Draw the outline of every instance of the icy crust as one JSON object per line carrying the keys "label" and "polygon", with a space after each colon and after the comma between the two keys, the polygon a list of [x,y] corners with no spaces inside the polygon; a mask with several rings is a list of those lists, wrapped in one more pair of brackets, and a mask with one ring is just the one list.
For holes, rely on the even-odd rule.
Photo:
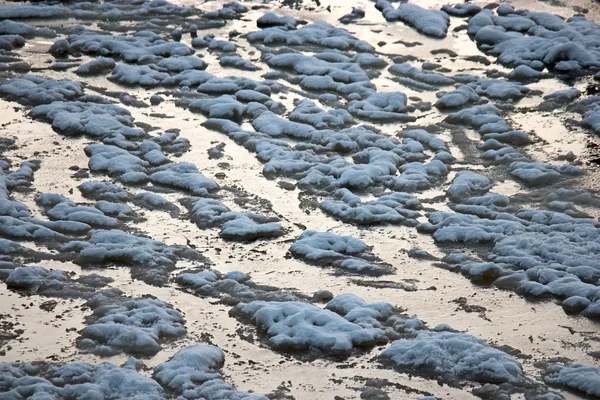
{"label": "icy crust", "polygon": [[73,18],[84,20],[117,21],[125,20],[132,21],[137,21],[141,20],[145,22],[142,26],[156,28],[155,20],[165,18],[177,19],[195,14],[196,12],[193,8],[176,6],[164,0],[153,0],[148,1],[117,3],[105,3],[92,7],[86,2],[68,3],[68,11]]}
{"label": "icy crust", "polygon": [[563,178],[577,176],[582,174],[581,168],[573,165],[567,165],[557,166],[546,163],[533,161],[513,147],[529,144],[531,140],[528,134],[522,131],[512,130],[506,120],[502,117],[499,108],[488,104],[465,109],[449,114],[446,119],[448,123],[467,125],[478,131],[482,136],[484,143],[477,147],[484,152],[482,158],[494,164],[507,164],[511,175],[519,179],[528,186],[540,186],[552,184]]}
{"label": "icy crust", "polygon": [[108,144],[116,144],[127,147],[129,139],[140,139],[146,136],[141,129],[133,127],[133,120],[129,111],[116,105],[108,104],[87,103],[76,101],[69,102],[58,101],[34,107],[31,112],[32,117],[50,122],[54,130],[63,135],[70,136],[85,135],[95,139],[103,141]]}
{"label": "icy crust", "polygon": [[347,14],[346,14],[339,18],[339,21],[344,24],[347,24],[365,17],[365,12],[363,9],[359,8],[353,7],[351,12]]}
{"label": "icy crust", "polygon": [[600,66],[600,59],[593,43],[600,31],[598,25],[582,16],[578,15],[565,20],[551,14],[521,10],[517,11],[508,6],[498,10],[498,16],[490,10],[484,9],[469,20],[468,32],[478,44],[479,48],[492,55],[497,56],[500,63],[514,67],[525,65],[537,70],[546,68],[560,72],[567,72],[581,70]]}
{"label": "icy crust", "polygon": [[341,236],[328,232],[320,232],[309,230],[304,232],[290,247],[291,254],[307,263],[320,266],[331,266],[352,273],[372,275],[382,275],[391,272],[392,268],[391,266],[382,262],[370,252],[370,247],[360,240],[349,236]]}
{"label": "icy crust", "polygon": [[[567,106],[567,110],[570,111],[576,112],[582,115],[582,119],[580,125],[585,128],[590,130],[599,136],[600,132],[600,96],[590,96],[586,98],[572,103]],[[568,94],[561,94],[561,97],[565,97],[565,100],[558,104],[558,106],[569,103]]]}
{"label": "icy crust", "polygon": [[367,53],[361,53],[348,57],[331,52],[324,52],[311,57],[298,53],[285,53],[281,54],[267,53],[263,55],[263,61],[272,68],[297,73],[297,83],[294,78],[287,77],[303,89],[309,92],[324,92],[335,93],[350,100],[358,100],[367,98],[376,92],[375,87],[371,82],[365,69],[380,68],[385,66],[384,61]]}
{"label": "icy crust", "polygon": [[30,25],[24,23],[11,21],[10,19],[5,19],[0,22],[0,35],[16,35],[20,36],[24,38],[29,38],[37,36],[49,38],[54,38],[56,35],[52,29],[46,28],[36,28]]}
{"label": "icy crust", "polygon": [[11,80],[4,84],[0,85],[0,95],[8,100],[15,101],[27,105],[35,105],[48,104],[57,101],[64,101],[73,100],[83,95],[83,90],[79,83],[63,80],[44,79],[44,78],[32,76],[25,77]]}
{"label": "icy crust", "polygon": [[[77,52],[90,55],[117,57],[128,63],[158,63],[162,60],[168,57],[177,56],[183,57],[190,56],[195,52],[194,49],[180,42],[167,42],[159,35],[150,31],[139,31],[131,36],[119,36],[84,30],[68,36],[69,48],[69,52]],[[185,59],[181,60],[164,61],[173,65],[185,63]]]}
{"label": "icy crust", "polygon": [[295,295],[288,292],[282,291],[274,287],[259,285],[253,282],[248,274],[238,271],[233,271],[226,274],[222,274],[216,270],[212,269],[210,270],[195,272],[185,272],[178,275],[175,280],[181,286],[192,290],[199,295],[217,298],[223,303],[233,305],[243,302],[248,302],[257,300],[268,301],[297,301],[300,299]]}
{"label": "icy crust", "polygon": [[181,247],[168,246],[163,243],[146,238],[128,234],[122,231],[113,229],[114,230],[92,230],[88,241],[71,241],[61,247],[61,252],[74,252],[76,257],[74,261],[83,266],[104,266],[114,264],[132,266],[132,276],[152,285],[161,285],[168,281],[169,272],[174,269],[177,259],[183,257],[191,259],[200,259],[199,255],[193,250]]}
{"label": "icy crust", "polygon": [[482,340],[461,332],[419,332],[415,338],[410,340],[398,340],[380,354],[381,359],[400,371],[437,379],[452,385],[456,385],[465,380],[483,383],[517,383],[523,380],[523,374],[520,364],[509,355],[488,345]]}
{"label": "icy crust", "polygon": [[[441,74],[426,70],[421,70],[406,63],[395,64],[389,67],[388,71],[395,75],[405,77],[431,86],[431,90],[439,90],[434,86],[444,86],[453,85],[456,81],[452,78]],[[415,85],[419,88],[423,88],[428,89],[427,86],[423,86]],[[410,82],[404,81],[403,83],[411,84]]]}
{"label": "icy crust", "polygon": [[0,364],[0,389],[5,399],[53,399],[57,398],[68,399],[107,399],[161,400],[165,398],[163,390],[157,382],[138,373],[134,367],[135,359],[121,367],[106,363],[95,365],[82,362],[77,362],[66,364],[30,364],[4,363]]}
{"label": "icy crust", "polygon": [[421,215],[416,211],[422,207],[418,199],[407,193],[397,192],[381,196],[375,200],[367,201],[363,202],[360,198],[347,189],[338,189],[335,194],[336,200],[325,200],[320,204],[320,208],[326,213],[344,222],[360,225],[399,224],[410,226],[417,226],[416,219]]}
{"label": "icy crust", "polygon": [[424,325],[420,320],[400,314],[398,310],[388,303],[380,303],[368,304],[353,294],[342,294],[330,301],[324,309],[313,305],[301,302],[274,302],[256,301],[239,304],[229,313],[256,326],[260,332],[267,336],[269,346],[275,350],[287,353],[307,351],[322,355],[347,356],[358,350],[386,343],[393,338],[414,336],[418,330],[424,329]]}
{"label": "icy crust", "polygon": [[19,266],[13,269],[0,269],[0,277],[5,283],[9,289],[20,290],[31,292],[41,295],[51,297],[73,298],[76,297],[86,298],[92,296],[96,290],[103,287],[112,282],[111,278],[101,276],[95,274],[85,275],[75,279],[65,272],[60,270],[48,270],[45,268],[37,266]]}
{"label": "icy crust", "polygon": [[317,106],[313,101],[306,99],[301,99],[295,106],[289,116],[289,120],[292,121],[311,125],[318,129],[331,129],[342,128],[353,123],[351,115],[345,109],[335,109],[326,111]]}
{"label": "icy crust", "polygon": [[392,3],[386,0],[377,0],[375,7],[380,10],[387,21],[401,21],[413,27],[418,31],[426,35],[438,38],[445,38],[449,24],[449,16],[443,11],[426,9],[414,4],[402,3],[396,8],[393,7]]}
{"label": "icy crust", "polygon": [[485,103],[486,101],[481,97],[487,97],[493,100],[510,101],[515,102],[526,96],[531,91],[528,87],[515,82],[498,79],[482,79],[469,83],[449,92],[438,92],[439,98],[435,105],[439,110],[454,109],[458,109],[467,105]]}
{"label": "icy crust", "polygon": [[567,198],[585,204],[595,204],[589,193],[574,190],[560,189],[548,196],[547,201],[550,207],[560,211],[535,210],[512,207],[508,197],[492,193],[480,194],[489,188],[489,179],[470,172],[456,178],[449,191],[457,203],[452,208],[458,213],[434,212],[429,215],[429,222],[416,226],[420,232],[431,233],[436,242],[453,246],[472,243],[489,243],[494,246],[484,261],[452,254],[440,266],[462,273],[473,281],[490,284],[534,298],[556,297],[562,300],[563,307],[567,313],[580,313],[589,318],[595,319],[600,317],[598,281],[598,243],[600,239],[600,224],[595,220],[578,214],[572,206],[560,200]]}
{"label": "icy crust", "polygon": [[179,350],[170,360],[159,365],[154,370],[153,378],[169,391],[181,396],[186,399],[236,400],[267,400],[267,397],[239,391],[229,384],[225,382],[220,371],[224,364],[225,354],[220,348],[210,345],[192,345]]}
{"label": "icy crust", "polygon": [[88,300],[86,304],[93,312],[91,316],[86,317],[86,326],[80,333],[78,344],[80,349],[102,356],[111,356],[123,352],[136,355],[151,356],[157,353],[162,349],[160,343],[182,337],[187,333],[181,313],[162,301],[153,297],[131,298],[124,297],[121,292],[115,289],[109,289],[96,294]]}
{"label": "icy crust", "polygon": [[237,55],[232,55],[230,56],[221,56],[219,59],[219,64],[223,67],[229,67],[247,71],[255,71],[260,70],[260,68],[248,61],[244,59]]}
{"label": "icy crust", "polygon": [[230,20],[237,19],[241,18],[244,14],[248,12],[248,8],[245,6],[235,1],[232,1],[225,4],[218,10],[204,13],[203,17],[210,19],[219,19]]}
{"label": "icy crust", "polygon": [[540,186],[553,184],[563,177],[578,176],[582,174],[583,172],[579,166],[569,165],[556,166],[541,162],[513,162],[510,166],[512,175],[520,179],[530,186]]}
{"label": "icy crust", "polygon": [[364,120],[383,123],[396,122],[411,122],[416,120],[415,117],[408,115],[408,112],[415,110],[414,106],[407,106],[407,98],[405,94],[400,92],[390,92],[386,93],[375,93],[371,94],[363,100],[352,100],[348,106],[348,110],[351,114]]}
{"label": "icy crust", "polygon": [[369,44],[363,40],[359,40],[343,29],[336,28],[323,21],[318,21],[314,23],[306,25],[296,30],[290,30],[284,27],[270,27],[257,32],[251,32],[247,34],[247,39],[252,43],[261,43],[267,45],[310,46],[316,46],[341,50],[353,50],[359,53],[367,53],[374,52],[374,48]]}
{"label": "icy crust", "polygon": [[116,65],[115,61],[111,58],[105,57],[99,57],[82,65],[75,70],[75,73],[79,75],[96,75],[100,74],[105,73],[113,69]]}
{"label": "icy crust", "polygon": [[0,4],[0,19],[10,19],[41,18],[64,17],[70,14],[70,10],[62,5],[24,5]]}
{"label": "icy crust", "polygon": [[281,26],[291,28],[293,28],[297,26],[299,22],[297,19],[291,16],[279,16],[272,12],[268,12],[262,16],[257,19],[257,26],[260,28],[264,28],[277,26]]}
{"label": "icy crust", "polygon": [[544,382],[553,386],[561,386],[565,388],[573,389],[584,393],[591,396],[600,397],[600,368],[581,364],[561,365],[550,365],[544,373]]}
{"label": "icy crust", "polygon": [[246,212],[233,212],[221,202],[219,200],[208,198],[189,198],[183,200],[183,204],[190,210],[190,219],[202,229],[218,227],[221,228],[220,236],[225,240],[246,241],[277,237],[282,235],[284,231],[277,219],[273,218],[269,218],[258,214]]}
{"label": "icy crust", "polygon": [[[61,195],[57,194],[48,193],[38,195],[34,198],[37,204],[44,208],[45,214],[54,220],[63,221],[73,221],[88,225],[86,232],[89,227],[106,228],[112,228],[117,226],[117,219],[107,215],[102,210],[102,205],[96,208],[79,205]],[[104,209],[110,213],[111,210],[106,203]]]}

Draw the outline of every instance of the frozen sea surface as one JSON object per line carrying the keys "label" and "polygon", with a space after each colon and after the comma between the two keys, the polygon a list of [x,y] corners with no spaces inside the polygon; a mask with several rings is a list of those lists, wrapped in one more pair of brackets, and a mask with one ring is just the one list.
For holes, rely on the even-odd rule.
{"label": "frozen sea surface", "polygon": [[338,0],[263,2],[163,0],[46,3],[0,2],[0,398],[173,399],[580,399],[600,396],[600,205],[598,169],[600,162],[600,5],[589,0],[444,3],[440,2],[361,1],[350,4]]}

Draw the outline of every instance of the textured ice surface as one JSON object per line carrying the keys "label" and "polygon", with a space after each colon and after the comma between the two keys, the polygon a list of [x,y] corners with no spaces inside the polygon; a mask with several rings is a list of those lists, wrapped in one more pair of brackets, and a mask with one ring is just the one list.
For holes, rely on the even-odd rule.
{"label": "textured ice surface", "polygon": [[267,397],[239,391],[229,384],[225,382],[220,371],[225,361],[225,354],[220,348],[210,345],[193,345],[179,350],[170,360],[159,365],[154,370],[154,378],[167,389],[177,394],[184,395],[186,399],[243,400],[266,400]]}
{"label": "textured ice surface", "polygon": [[240,302],[248,302],[257,300],[272,301],[295,301],[299,298],[292,293],[286,292],[270,286],[258,285],[252,281],[249,275],[239,271],[233,271],[226,274],[222,274],[218,271],[213,269],[199,272],[185,272],[177,275],[176,282],[182,286],[193,290],[196,294],[218,298],[224,303],[231,304],[236,304]]}
{"label": "textured ice surface", "polygon": [[361,274],[378,275],[389,273],[391,267],[381,262],[377,257],[370,253],[370,248],[361,240],[348,236],[341,236],[328,232],[319,232],[310,230],[304,232],[292,245],[290,248],[291,253],[296,257],[310,264],[322,266],[332,266],[348,272]]}
{"label": "textured ice surface", "polygon": [[0,389],[8,399],[19,399],[26,398],[33,399],[74,398],[99,399],[108,398],[118,400],[132,399],[137,400],[160,400],[164,398],[161,386],[155,381],[138,373],[131,364],[127,364],[123,367],[105,363],[96,365],[83,362],[72,362],[74,363],[50,365],[45,364],[33,365],[28,363],[20,364],[0,363]]}
{"label": "textured ice surface", "polygon": [[67,298],[78,297],[86,298],[93,295],[96,290],[105,286],[113,280],[110,278],[94,274],[82,276],[77,279],[72,279],[66,272],[59,270],[48,270],[45,268],[37,266],[24,266],[13,269],[0,269],[0,277],[6,284],[8,288],[27,291],[50,297],[63,297]]}
{"label": "textured ice surface", "polygon": [[402,3],[396,9],[388,0],[378,0],[375,5],[382,13],[386,20],[391,21],[401,21],[413,27],[418,31],[426,35],[441,38],[445,37],[449,23],[449,16],[443,11],[426,9],[414,4]]}
{"label": "textured ice surface", "polygon": [[215,199],[203,198],[189,198],[184,203],[190,207],[191,220],[197,224],[202,229],[206,228],[221,227],[220,237],[229,240],[246,241],[281,236],[283,233],[283,228],[277,219],[266,217],[258,214],[246,212],[233,212],[221,202]]}
{"label": "textured ice surface", "polygon": [[174,266],[177,259],[182,256],[193,258],[198,258],[197,252],[184,248],[167,246],[161,242],[138,236],[131,235],[119,230],[93,230],[88,241],[72,241],[61,247],[61,252],[75,252],[77,256],[76,262],[85,266],[109,265],[113,263],[130,266],[134,268],[132,275],[151,284],[162,284],[167,281],[169,272]]}
{"label": "textured ice surface", "polygon": [[416,226],[416,219],[420,214],[415,211],[421,208],[420,202],[410,194],[398,192],[385,195],[380,197],[375,200],[364,202],[357,196],[347,189],[340,189],[335,194],[336,200],[325,200],[320,206],[323,211],[345,222],[360,225],[393,224],[402,224],[410,226]]}
{"label": "textured ice surface", "polygon": [[183,325],[184,321],[180,312],[172,308],[163,301],[153,298],[126,298],[112,288],[95,295],[87,301],[86,305],[93,311],[92,315],[86,318],[86,326],[80,333],[81,337],[77,343],[80,349],[102,356],[109,356],[124,352],[131,354],[151,356],[161,350],[160,342],[180,338],[186,334],[186,330]]}
{"label": "textured ice surface", "polygon": [[561,386],[579,391],[589,395],[597,397],[600,396],[600,368],[581,364],[573,364],[569,365],[553,365],[549,366],[545,373],[544,380],[548,385]]}
{"label": "textured ice surface", "polygon": [[420,332],[414,339],[397,341],[381,353],[381,358],[388,361],[396,368],[402,371],[419,374],[428,377],[434,377],[450,384],[455,384],[462,380],[467,380],[485,383],[492,383],[517,382],[523,378],[521,367],[510,355],[487,345],[484,341],[464,333],[454,332]]}

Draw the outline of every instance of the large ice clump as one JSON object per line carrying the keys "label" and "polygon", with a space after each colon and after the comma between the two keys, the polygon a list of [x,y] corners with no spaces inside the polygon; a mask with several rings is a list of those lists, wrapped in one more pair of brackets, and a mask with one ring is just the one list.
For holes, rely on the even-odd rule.
{"label": "large ice clump", "polygon": [[17,5],[7,4],[2,4],[0,7],[0,19],[41,18],[65,17],[70,14],[70,10],[62,5],[25,5],[21,4]]}
{"label": "large ice clump", "polygon": [[168,279],[169,272],[173,269],[176,261],[179,257],[198,258],[198,254],[190,249],[173,246],[168,246],[161,242],[142,237],[131,235],[119,230],[94,230],[90,232],[90,237],[88,241],[72,241],[61,247],[61,252],[75,252],[77,256],[76,262],[84,266],[109,265],[113,263],[128,265],[133,268],[132,275],[150,284],[164,284]]}
{"label": "large ice clump", "polygon": [[95,365],[82,362],[73,363],[52,365],[44,364],[30,364],[4,363],[0,364],[0,389],[8,399],[22,399],[24,395],[30,399],[78,398],[83,399],[150,400],[164,400],[164,392],[160,385],[155,381],[137,372],[130,363],[126,363],[124,367],[120,367],[106,363]]}
{"label": "large ice clump", "polygon": [[413,27],[418,31],[426,35],[441,38],[445,37],[449,23],[449,16],[443,11],[426,9],[414,4],[402,3],[396,9],[388,0],[378,0],[375,5],[382,13],[386,20],[391,21],[401,21]]}
{"label": "large ice clump", "polygon": [[372,347],[400,337],[414,337],[417,331],[425,328],[423,323],[415,317],[410,318],[402,314],[394,307],[386,302],[368,304],[360,298],[351,294],[343,294],[336,297],[328,303],[325,309],[309,304],[297,301],[280,302],[272,301],[256,301],[238,304],[230,313],[235,316],[254,325],[269,338],[269,345],[276,350],[289,353],[308,350],[316,350],[321,354],[347,356],[359,348]]}
{"label": "large ice clump", "polygon": [[212,269],[198,272],[185,272],[177,275],[176,282],[182,286],[193,290],[196,294],[218,298],[221,302],[234,305],[240,302],[247,302],[259,300],[266,301],[299,301],[298,297],[292,293],[286,292],[270,286],[258,285],[252,281],[249,275],[238,271],[233,271],[226,274],[222,274],[218,271]]}
{"label": "large ice clump", "polygon": [[522,367],[510,355],[487,345],[484,341],[467,334],[458,332],[419,332],[415,339],[407,340],[399,340],[395,342],[387,349],[381,353],[381,358],[401,371],[437,379],[450,384],[456,384],[462,380],[468,380],[483,383],[517,383],[523,379]]}
{"label": "large ice clump", "polygon": [[151,356],[161,350],[160,342],[180,338],[186,334],[183,317],[180,312],[172,308],[163,301],[153,298],[126,298],[113,288],[94,295],[86,304],[93,311],[92,315],[86,318],[86,326],[81,332],[81,337],[77,344],[79,348],[101,356],[109,356],[123,352]]}
{"label": "large ice clump", "polygon": [[365,100],[352,100],[348,108],[349,112],[355,116],[367,120],[379,122],[411,122],[417,120],[413,117],[408,115],[409,109],[407,106],[407,96],[400,92],[390,92],[386,93],[376,93],[370,94]]}
{"label": "large ice clump", "polygon": [[544,380],[548,385],[561,386],[579,391],[591,396],[600,397],[600,368],[581,364],[572,364],[567,366],[559,365],[551,365],[545,372]]}
{"label": "large ice clump", "polygon": [[[140,139],[146,136],[144,131],[138,128],[133,127],[133,119],[129,111],[121,107],[110,104],[86,103],[77,101],[71,102],[56,101],[51,103],[37,106],[30,112],[32,117],[48,121],[52,124],[52,128],[59,133],[67,136],[86,135],[96,139],[102,140],[107,144],[120,144],[131,139]],[[122,146],[128,146],[125,142]]]}
{"label": "large ice clump", "polygon": [[99,209],[85,206],[78,205],[61,195],[49,193],[37,195],[35,199],[37,203],[45,209],[45,212],[50,218],[61,221],[73,221],[83,223],[93,227],[104,228],[112,228],[117,226],[117,219],[108,216]]}
{"label": "large ice clump", "polygon": [[100,275],[92,274],[82,276],[77,279],[72,279],[66,272],[59,270],[48,270],[45,268],[37,266],[24,266],[13,269],[0,269],[0,277],[10,289],[23,290],[36,293],[40,295],[51,297],[61,297],[70,298],[77,297],[86,298],[93,295],[96,290],[103,287],[112,282],[111,278],[99,276]]}
{"label": "large ice clump", "polygon": [[218,190],[219,187],[217,183],[201,174],[195,165],[190,163],[170,163],[165,165],[155,168],[150,175],[150,180],[154,183],[187,191],[194,195],[205,195],[211,192]]}
{"label": "large ice clump", "polygon": [[180,56],[189,56],[193,54],[195,50],[182,43],[178,42],[166,42],[158,35],[149,31],[141,31],[131,36],[119,36],[89,31],[84,31],[69,35],[68,39],[70,51],[75,51],[90,55],[113,56],[119,57],[129,63],[159,62],[163,57]]}
{"label": "large ice clump", "polygon": [[269,337],[269,344],[275,350],[287,352],[305,351],[314,348],[331,355],[349,355],[355,347],[371,347],[379,343],[385,343],[388,339],[383,334],[383,330],[376,328],[364,328],[347,320],[335,313],[309,304],[298,302],[269,302],[258,301],[238,304],[235,308],[234,312],[255,325]]}
{"label": "large ice clump", "polygon": [[566,20],[552,14],[511,9],[507,8],[497,10],[499,15],[495,15],[491,10],[484,9],[469,20],[468,32],[474,39],[482,50],[498,57],[499,62],[508,66],[516,67],[520,65],[525,65],[541,71],[544,67],[561,72],[568,72],[600,66],[600,59],[592,43],[600,31],[599,26],[579,14]]}
{"label": "large ice clump", "polygon": [[318,21],[314,23],[306,25],[297,30],[289,30],[279,27],[272,27],[266,28],[261,31],[248,33],[246,38],[252,43],[260,42],[266,45],[279,44],[285,44],[289,46],[314,45],[341,50],[353,50],[357,52],[373,52],[374,48],[365,41],[359,40],[344,30],[334,27],[323,21]]}
{"label": "large ice clump", "polygon": [[581,175],[582,171],[580,167],[572,165],[555,166],[541,162],[516,162],[510,165],[511,170],[510,172],[513,176],[517,177],[529,185],[534,186],[549,185],[564,177],[575,176]]}
{"label": "large ice clump", "polygon": [[220,227],[221,231],[220,236],[228,240],[249,241],[264,238],[271,238],[283,235],[283,228],[277,219],[266,217],[258,214],[245,212],[233,212],[221,202],[215,199],[203,198],[191,198],[184,201],[185,205],[189,206],[191,219],[194,222],[202,229],[216,227]]}
{"label": "large ice clump", "polygon": [[360,225],[391,224],[401,224],[409,226],[416,226],[417,223],[416,218],[420,215],[416,210],[421,208],[420,202],[413,196],[407,193],[396,192],[382,196],[374,200],[364,202],[357,196],[347,189],[339,189],[335,194],[336,200],[326,200],[320,204],[321,209],[326,213],[345,222]]}
{"label": "large ice clump", "polygon": [[48,104],[57,101],[62,101],[73,100],[83,95],[83,90],[80,84],[66,80],[55,80],[32,76],[23,77],[11,80],[4,84],[0,85],[0,95],[11,101],[16,101],[22,104],[29,105],[35,105]]}
{"label": "large ice clump", "polygon": [[322,266],[332,266],[348,272],[373,275],[382,275],[390,272],[391,266],[383,263],[375,256],[370,252],[370,248],[361,240],[348,236],[341,236],[328,232],[320,232],[309,230],[304,232],[290,247],[291,254],[310,264]]}
{"label": "large ice clump", "polygon": [[245,6],[235,1],[230,2],[226,3],[218,10],[204,13],[204,17],[210,19],[220,19],[229,20],[238,19],[242,17],[242,15],[248,12],[248,8]]}
{"label": "large ice clump", "polygon": [[154,370],[153,378],[170,391],[183,396],[187,399],[238,400],[267,400],[267,397],[239,391],[224,381],[220,369],[224,366],[225,354],[220,348],[210,345],[193,345],[181,349],[168,361],[158,365]]}

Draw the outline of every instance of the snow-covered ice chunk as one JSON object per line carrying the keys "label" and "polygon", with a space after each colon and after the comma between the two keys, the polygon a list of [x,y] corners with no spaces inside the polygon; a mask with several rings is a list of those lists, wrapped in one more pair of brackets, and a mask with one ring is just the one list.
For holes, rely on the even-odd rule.
{"label": "snow-covered ice chunk", "polygon": [[370,248],[361,240],[348,236],[341,236],[328,232],[320,232],[307,230],[291,245],[290,250],[295,257],[299,258],[308,263],[321,266],[333,266],[349,272],[362,274],[379,275],[389,273],[392,267],[382,262],[370,252]]}
{"label": "snow-covered ice chunk", "polygon": [[453,332],[421,332],[412,340],[400,340],[395,342],[387,349],[381,353],[381,358],[389,362],[396,368],[402,371],[427,377],[439,379],[450,384],[457,384],[463,380],[485,383],[515,383],[521,381],[523,377],[521,366],[508,354],[489,346],[483,341],[465,333]]}
{"label": "snow-covered ice chunk", "polygon": [[142,237],[131,235],[119,230],[92,230],[89,241],[72,241],[61,247],[61,252],[73,252],[77,254],[76,262],[85,266],[108,265],[112,263],[128,265],[132,267],[132,275],[150,284],[164,284],[168,279],[169,271],[173,269],[176,260],[180,257],[187,257],[193,259],[199,258],[196,252],[180,247],[168,246],[161,242]]}
{"label": "snow-covered ice chunk", "polygon": [[91,75],[100,74],[108,71],[113,69],[116,65],[115,61],[111,58],[105,57],[99,57],[80,66],[75,72],[80,75]]}
{"label": "snow-covered ice chunk", "polygon": [[330,128],[334,129],[343,127],[352,123],[352,117],[345,109],[335,109],[326,111],[317,106],[315,103],[308,99],[303,99],[295,105],[294,110],[290,113],[289,118],[290,121],[300,122],[311,125],[318,129],[323,129]]}
{"label": "snow-covered ice chunk", "polygon": [[413,196],[407,193],[396,192],[382,196],[375,200],[364,202],[358,197],[347,189],[340,189],[334,194],[338,200],[326,200],[319,205],[323,211],[345,222],[360,225],[387,224],[402,224],[410,226],[416,226],[416,219],[420,214],[415,211],[421,208],[420,202]]}
{"label": "snow-covered ice chunk", "polygon": [[399,5],[395,10],[389,1],[383,0],[378,0],[376,6],[388,21],[401,21],[413,27],[419,32],[432,37],[441,38],[445,37],[449,23],[449,16],[443,11],[425,9],[415,4],[403,3]]}
{"label": "snow-covered ice chunk", "polygon": [[298,297],[293,294],[270,286],[258,285],[252,281],[249,275],[238,271],[234,271],[226,274],[222,274],[218,271],[213,269],[199,272],[185,272],[177,275],[176,282],[182,286],[192,289],[196,294],[217,298],[224,303],[233,305],[243,302],[248,302],[257,300],[268,301],[299,301]]}
{"label": "snow-covered ice chunk", "polygon": [[171,163],[155,168],[151,174],[150,179],[153,183],[188,191],[195,195],[205,195],[211,192],[216,191],[219,187],[217,183],[201,174],[195,165],[190,163]]}
{"label": "snow-covered ice chunk", "polygon": [[49,365],[44,363],[33,365],[28,363],[22,364],[0,363],[0,390],[9,398],[23,398],[22,394],[31,394],[30,399],[74,398],[101,399],[109,398],[117,400],[164,400],[164,391],[156,381],[139,373],[130,365],[120,367],[106,363],[95,365],[82,362],[75,362],[67,364]]}
{"label": "snow-covered ice chunk", "polygon": [[247,241],[265,238],[271,238],[283,235],[283,228],[277,219],[266,217],[255,213],[233,212],[221,202],[215,199],[201,198],[191,198],[184,201],[184,203],[190,210],[191,220],[197,224],[202,229],[206,228],[217,227],[221,228],[220,236],[227,240]]}
{"label": "snow-covered ice chunk", "polygon": [[353,115],[362,119],[380,122],[409,122],[417,120],[413,117],[408,115],[407,101],[407,97],[404,93],[398,92],[374,93],[363,100],[352,100],[348,108],[349,112]]}
{"label": "snow-covered ice chunk", "polygon": [[45,268],[37,266],[25,266],[12,269],[0,269],[0,277],[6,284],[8,288],[33,292],[43,296],[54,297],[72,298],[77,297],[86,298],[93,295],[96,290],[103,287],[112,282],[111,278],[101,276],[94,274],[86,275],[76,279],[72,279],[66,272],[59,270],[48,270]]}
{"label": "snow-covered ice chunk", "polygon": [[581,364],[561,365],[552,365],[545,371],[544,382],[550,385],[561,386],[579,391],[595,397],[600,396],[600,368]]}
{"label": "snow-covered ice chunk", "polygon": [[255,71],[260,70],[260,68],[248,61],[244,59],[237,55],[231,55],[227,56],[222,56],[219,60],[219,64],[224,67],[230,67],[242,70],[251,71]]}
{"label": "snow-covered ice chunk", "polygon": [[471,171],[459,171],[456,175],[451,185],[446,192],[448,197],[455,202],[464,202],[474,195],[474,194],[484,192],[491,188],[491,183],[488,178],[480,174],[475,173]]}
{"label": "snow-covered ice chunk", "polygon": [[119,292],[111,289],[99,293],[90,298],[86,304],[94,313],[86,319],[86,326],[81,332],[81,338],[78,342],[78,346],[82,349],[103,356],[107,356],[117,354],[121,352],[151,356],[161,350],[160,342],[180,338],[186,334],[186,330],[183,325],[184,321],[181,313],[159,299],[151,298],[128,298],[121,296]]}
{"label": "snow-covered ice chunk", "polygon": [[568,176],[578,176],[582,174],[581,168],[573,165],[554,166],[543,162],[516,162],[510,165],[512,175],[519,178],[527,184],[533,186],[549,185],[554,183],[559,179]]}
{"label": "snow-covered ice chunk", "polygon": [[365,52],[369,53],[374,51],[373,47],[365,41],[358,39],[342,29],[336,28],[324,21],[318,21],[314,23],[306,25],[299,29],[290,31],[284,27],[270,27],[257,32],[251,32],[247,34],[247,39],[252,43],[257,42],[261,42],[266,45],[279,44],[285,44],[289,46],[314,45],[341,50],[354,50],[358,52]]}
{"label": "snow-covered ice chunk", "polygon": [[187,399],[240,400],[267,400],[267,397],[239,391],[224,381],[220,370],[223,366],[225,361],[225,354],[220,348],[210,345],[193,345],[181,349],[168,361],[158,365],[154,370],[153,377],[163,386],[174,393],[182,395]]}
{"label": "snow-covered ice chunk", "polygon": [[389,340],[384,334],[382,329],[369,327],[364,328],[357,324],[351,322],[334,312],[301,302],[272,302],[257,301],[249,303],[240,303],[232,311],[233,315],[249,321],[269,338],[269,344],[274,350],[291,353],[315,348],[326,354],[347,356],[356,348],[372,347],[377,344],[385,343]]}
{"label": "snow-covered ice chunk", "polygon": [[295,27],[299,22],[297,19],[291,16],[278,16],[272,12],[268,12],[262,16],[257,19],[257,27],[264,28],[278,26],[282,26]]}
{"label": "snow-covered ice chunk", "polygon": [[61,101],[72,100],[83,95],[83,90],[80,84],[66,80],[59,80],[47,79],[31,76],[11,80],[0,86],[0,95],[12,101],[16,101],[22,104],[31,105],[49,104],[55,101]]}

